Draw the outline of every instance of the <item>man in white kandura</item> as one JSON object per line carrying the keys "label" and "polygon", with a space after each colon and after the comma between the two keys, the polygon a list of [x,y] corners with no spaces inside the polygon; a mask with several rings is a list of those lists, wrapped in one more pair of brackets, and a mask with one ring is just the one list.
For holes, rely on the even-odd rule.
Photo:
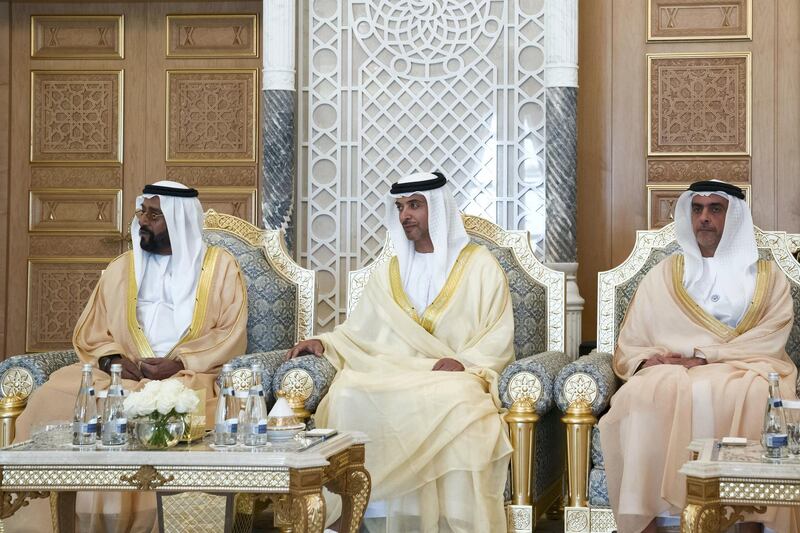
{"label": "man in white kandura", "polygon": [[[679,199],[675,211],[675,232],[682,253],[668,257],[652,269],[641,282],[624,319],[613,360],[615,374],[627,381],[612,398],[609,412],[601,418],[599,426],[610,500],[620,533],[656,532],[655,516],[679,514],[686,501],[686,478],[677,472],[688,458],[687,448],[692,439],[731,436],[759,440],[768,393],[768,373],[778,372],[783,398],[795,398],[796,368],[784,349],[793,324],[793,305],[788,281],[774,261],[759,260],[750,212],[740,188],[717,180],[694,183]],[[788,507],[771,508],[764,514],[746,516],[746,520],[766,523],[779,532],[798,531],[797,513]],[[739,531],[760,531],[762,525],[750,522]]]}
{"label": "man in white kandura", "polygon": [[289,358],[308,353],[327,358],[338,371],[332,385],[316,412],[317,426],[366,432],[371,440],[366,449],[366,466],[372,478],[372,502],[380,502],[386,525],[367,522],[368,527],[397,532],[424,531],[492,532],[507,530],[502,497],[512,450],[500,412],[497,384],[499,372],[514,359],[512,304],[505,273],[487,248],[470,242],[443,175],[419,172],[392,185],[387,204],[387,227],[397,255],[373,272],[363,294],[348,320],[331,332],[299,343],[287,354]]}

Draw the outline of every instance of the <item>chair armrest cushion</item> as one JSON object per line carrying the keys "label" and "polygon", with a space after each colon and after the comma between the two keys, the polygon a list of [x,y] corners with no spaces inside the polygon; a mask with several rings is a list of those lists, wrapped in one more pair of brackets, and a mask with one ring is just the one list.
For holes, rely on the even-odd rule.
{"label": "chair armrest cushion", "polygon": [[[259,363],[263,366],[262,378],[262,382],[269,394],[270,385],[279,367],[284,361],[284,357],[289,348],[276,350],[265,352],[258,352],[236,356],[229,361],[233,368],[233,371],[243,368],[249,368],[255,363]],[[270,403],[274,402],[274,398],[267,398]],[[218,375],[217,382],[220,385],[220,378]]]}
{"label": "chair armrest cushion", "polygon": [[618,380],[611,365],[612,355],[594,351],[593,352],[570,363],[561,370],[555,380],[554,387],[556,403],[562,412],[566,412],[570,402],[581,396],[591,404],[594,416],[599,416],[607,407],[611,397],[618,387]]}
{"label": "chair armrest cushion", "polygon": [[6,359],[0,363],[0,397],[17,393],[21,393],[26,398],[37,388],[46,382],[52,373],[61,368],[78,362],[77,354],[72,350],[12,356]]}
{"label": "chair armrest cushion", "polygon": [[272,391],[274,395],[279,390],[300,392],[303,396],[308,393],[305,403],[305,407],[309,412],[314,413],[319,403],[327,392],[337,371],[325,358],[312,355],[304,355],[282,363],[277,370],[272,382]]}
{"label": "chair armrest cushion", "polygon": [[536,413],[542,416],[549,412],[553,404],[553,382],[559,371],[571,360],[565,353],[554,351],[548,351],[522,358],[516,361],[504,369],[500,376],[499,393],[503,407],[509,408],[515,399],[522,395],[531,394],[539,397],[534,406]]}

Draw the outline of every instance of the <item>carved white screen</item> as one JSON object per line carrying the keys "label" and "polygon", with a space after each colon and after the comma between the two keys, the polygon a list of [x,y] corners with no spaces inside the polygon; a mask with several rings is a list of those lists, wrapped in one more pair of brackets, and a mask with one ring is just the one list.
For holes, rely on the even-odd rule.
{"label": "carved white screen", "polygon": [[459,206],[466,213],[483,216],[508,229],[529,229],[537,254],[541,254],[545,223],[545,175],[544,0],[311,0],[300,9],[303,22],[299,46],[300,67],[298,178],[299,213],[297,219],[298,254],[308,267],[318,272],[317,329],[328,330],[344,318],[347,273],[370,262],[380,251],[384,238],[385,196],[391,183],[410,172],[440,170],[454,186]]}

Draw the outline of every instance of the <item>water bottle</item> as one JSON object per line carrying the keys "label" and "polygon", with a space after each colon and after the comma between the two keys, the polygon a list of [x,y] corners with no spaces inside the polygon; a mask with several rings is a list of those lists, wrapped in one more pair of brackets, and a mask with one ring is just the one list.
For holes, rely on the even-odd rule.
{"label": "water bottle", "polygon": [[110,366],[111,379],[111,383],[109,387],[103,413],[102,438],[102,444],[108,446],[115,446],[127,444],[127,420],[123,405],[124,397],[124,391],[121,384],[121,380],[122,364],[114,364]]}
{"label": "water bottle", "polygon": [[771,459],[780,459],[788,456],[788,438],[786,430],[787,429],[779,387],[779,374],[772,371],[769,375],[769,396],[765,413],[762,437],[762,444],[766,451],[765,457]]}
{"label": "water bottle", "polygon": [[216,446],[224,446],[235,445],[237,440],[239,406],[233,389],[232,366],[224,363],[221,376],[222,385],[215,416],[215,433],[214,442]]}
{"label": "water bottle", "polygon": [[252,386],[250,387],[242,422],[243,428],[243,436],[244,444],[248,446],[262,446],[267,444],[267,411],[266,398],[262,383],[262,368],[261,364],[256,363],[251,366],[252,378]]}
{"label": "water bottle", "polygon": [[98,419],[95,392],[92,382],[92,370],[93,366],[90,364],[82,364],[82,376],[81,383],[77,399],[75,404],[73,422],[73,445],[94,445],[97,439],[98,425]]}

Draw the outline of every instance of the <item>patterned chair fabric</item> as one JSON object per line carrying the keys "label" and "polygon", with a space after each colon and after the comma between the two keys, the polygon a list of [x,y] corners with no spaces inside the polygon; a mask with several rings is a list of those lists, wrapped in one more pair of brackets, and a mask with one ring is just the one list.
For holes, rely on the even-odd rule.
{"label": "patterned chair fabric", "polygon": [[[646,274],[663,259],[679,251],[674,232],[674,224],[656,231],[638,231],[634,249],[629,257],[619,266],[609,271],[600,273],[598,280],[598,350],[567,365],[558,373],[554,385],[558,407],[563,413],[576,398],[583,398],[589,401],[594,415],[599,417],[607,409],[612,395],[621,384],[614,374],[611,364],[612,354],[625,314],[639,284]],[[800,235],[788,235],[783,232],[767,232],[756,228],[756,239],[761,259],[775,260],[789,280],[793,301],[795,321],[786,346],[787,352],[795,363],[800,367],[800,266],[795,255],[800,249]],[[590,455],[592,463],[589,478],[589,504],[593,507],[609,507],[606,480],[598,426],[593,426]],[[800,380],[796,387],[800,393]]]}
{"label": "patterned chair fabric", "polygon": [[[287,349],[297,341],[310,336],[313,326],[315,278],[313,271],[304,269],[295,263],[286,251],[281,230],[262,230],[238,218],[210,210],[206,213],[203,236],[206,243],[224,248],[236,258],[242,271],[247,288],[248,304],[248,354],[234,358],[231,362],[236,369],[242,369],[259,360],[264,367],[264,383],[271,383]],[[25,397],[47,380],[51,373],[78,360],[74,350],[11,357],[0,363],[0,397],[20,394]]]}
{"label": "patterned chair fabric", "polygon": [[[564,435],[558,412],[553,409],[553,384],[557,374],[570,360],[564,353],[564,315],[565,279],[563,274],[549,269],[536,259],[529,243],[527,232],[508,231],[482,218],[464,215],[464,224],[472,241],[485,246],[491,251],[505,272],[509,282],[515,323],[515,361],[501,373],[499,386],[500,396],[504,406],[508,407],[522,395],[534,398],[534,409],[541,417],[535,433],[537,450],[563,450]],[[302,370],[301,378],[312,381],[312,391],[305,403],[305,408],[313,413],[335,377],[335,370],[326,360],[312,356],[303,356],[284,363],[279,369],[273,381],[273,391],[287,387],[286,378],[290,371]],[[533,489],[535,499],[561,477],[563,471],[561,454],[537,453],[535,459],[537,472]],[[349,273],[347,314],[354,308],[373,269],[386,262],[395,254],[389,240],[374,262],[362,269]]]}

